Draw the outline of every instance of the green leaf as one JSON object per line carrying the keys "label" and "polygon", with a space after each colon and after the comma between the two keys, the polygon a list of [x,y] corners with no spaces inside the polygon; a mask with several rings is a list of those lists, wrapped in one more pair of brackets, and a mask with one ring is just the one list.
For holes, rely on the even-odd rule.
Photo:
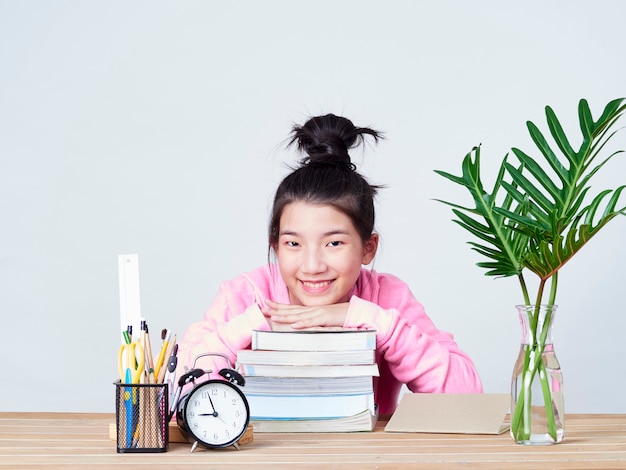
{"label": "green leaf", "polygon": [[[583,207],[584,201],[590,189],[589,183],[592,177],[613,157],[623,151],[616,151],[591,169],[590,164],[599,154],[608,140],[615,135],[615,131],[610,131],[611,127],[624,112],[623,99],[609,102],[599,120],[594,122],[588,103],[584,99],[579,102],[579,120],[583,138],[579,151],[574,151],[553,110],[546,106],[546,115],[551,134],[564,158],[568,162],[568,166],[556,164],[556,152],[552,150],[543,135],[534,124],[529,123],[528,128],[543,157],[555,171],[560,182],[565,183],[561,189],[540,169],[540,163],[523,152],[514,152],[518,158],[533,177],[536,184],[519,172],[509,170],[514,181],[518,183],[519,189],[515,191],[531,198],[529,217],[546,226],[546,215],[550,214],[549,230],[543,233],[539,232],[536,225],[518,218],[514,219],[517,224],[516,229],[530,233],[534,230],[527,266],[543,279],[554,274],[611,218],[620,213],[613,211],[622,190],[618,189],[614,194],[610,204],[605,210],[605,215],[596,226],[590,226],[602,201],[611,191],[601,191],[587,206]],[[549,209],[548,199],[553,198],[553,210]],[[578,222],[584,217],[586,223],[578,227]],[[561,173],[561,169],[566,169],[567,177]],[[505,185],[505,189],[511,193],[511,188]],[[556,190],[560,191],[559,196],[555,196]],[[520,198],[519,193],[513,197]]]}
{"label": "green leaf", "polygon": [[434,172],[458,184],[460,184],[465,186],[465,181],[464,179],[442,171],[436,170]]}
{"label": "green leaf", "polygon": [[[548,192],[552,199],[558,204],[563,204],[563,201],[561,197],[561,191],[537,162],[523,152],[517,149],[513,149],[513,151],[517,157],[524,165],[524,166],[534,177]],[[562,180],[563,185],[567,185],[567,181]],[[518,173],[522,173],[519,170]]]}
{"label": "green leaf", "polygon": [[608,203],[602,216],[603,219],[607,217],[616,212],[623,212],[626,207],[618,211],[615,211],[615,208],[623,190],[626,188],[626,185],[622,185],[615,190],[611,198]]}
{"label": "green leaf", "polygon": [[[573,155],[576,153],[571,146],[557,117],[553,110],[548,106],[546,109],[546,116],[549,129],[558,146],[563,154],[568,155]],[[564,172],[566,171],[561,165],[559,160],[554,157],[554,160],[550,160],[549,162],[553,168],[561,176],[565,177],[566,174],[561,174],[561,168]]]}
{"label": "green leaf", "polygon": [[[491,194],[485,191],[480,172],[480,147],[478,146],[465,156],[462,163],[462,176],[456,176],[444,171],[436,170],[437,174],[466,188],[473,200],[475,207],[468,207],[440,200],[442,202],[453,207],[453,213],[458,217],[454,221],[473,235],[489,245],[490,249],[498,253],[498,261],[504,268],[495,270],[497,273],[505,272],[509,275],[518,275],[523,267],[522,255],[513,251],[514,247],[511,243],[507,234],[506,223],[502,216],[493,209],[497,206],[498,192],[502,184],[502,179],[506,173],[506,156],[504,157]],[[510,208],[513,199],[505,193],[505,205]],[[518,243],[515,247],[520,251],[524,246]]]}
{"label": "green leaf", "polygon": [[555,208],[555,201],[550,200],[548,197],[517,169],[511,165],[507,165],[507,169],[513,180],[521,190],[527,194],[531,200],[547,213],[549,213]]}
{"label": "green leaf", "polygon": [[[477,238],[479,242],[469,242],[471,249],[487,260],[476,264],[487,271],[486,275],[510,276],[518,275],[526,303],[529,298],[521,270],[528,269],[540,277],[540,285],[537,299],[541,300],[544,283],[553,276],[594,236],[611,220],[620,215],[626,215],[626,206],[616,210],[626,185],[622,185],[614,190],[606,189],[591,195],[591,180],[610,160],[625,151],[617,150],[604,157],[600,163],[595,163],[618,130],[615,126],[626,112],[626,99],[620,98],[609,102],[595,122],[587,100],[581,99],[578,105],[578,117],[582,140],[578,149],[573,148],[572,141],[581,140],[568,137],[553,109],[546,105],[545,112],[549,135],[554,140],[553,145],[535,124],[529,121],[525,124],[538,153],[535,157],[529,152],[513,147],[512,152],[520,165],[507,162],[508,154],[503,158],[491,194],[484,189],[480,163],[480,147],[474,147],[461,162],[462,176],[456,176],[437,169],[438,174],[468,190],[473,206],[440,201],[452,207],[456,223]],[[553,280],[549,302],[554,302],[557,284]]]}

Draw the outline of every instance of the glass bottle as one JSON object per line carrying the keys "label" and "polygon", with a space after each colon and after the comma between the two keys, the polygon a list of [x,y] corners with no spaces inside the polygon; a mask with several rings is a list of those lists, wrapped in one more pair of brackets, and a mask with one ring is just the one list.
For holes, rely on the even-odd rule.
{"label": "glass bottle", "polygon": [[522,337],[519,353],[513,371],[511,385],[511,436],[518,444],[537,445],[555,444],[562,441],[564,434],[563,380],[561,368],[555,353],[552,337],[552,326],[557,305],[517,305],[517,309],[522,330]]}

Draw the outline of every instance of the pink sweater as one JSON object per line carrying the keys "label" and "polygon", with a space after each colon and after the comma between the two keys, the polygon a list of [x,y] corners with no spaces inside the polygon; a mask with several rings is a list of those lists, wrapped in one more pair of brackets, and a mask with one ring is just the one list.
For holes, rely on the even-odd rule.
{"label": "pink sweater", "polygon": [[[410,391],[424,393],[478,393],[482,391],[480,379],[470,358],[458,347],[451,334],[437,329],[405,283],[393,275],[363,269],[351,295],[350,303],[344,327],[377,330],[377,347],[376,358],[381,373],[374,383],[376,401],[381,414],[392,413],[396,407],[401,386],[406,383]],[[191,367],[194,358],[199,354],[210,351],[225,354],[234,365],[238,349],[250,349],[252,329],[269,330],[269,325],[259,308],[267,298],[280,303],[289,304],[288,292],[276,265],[268,265],[221,284],[218,294],[201,321],[190,326],[184,334],[179,347],[178,377],[183,371],[183,366]],[[197,366],[215,370],[228,366],[223,359],[199,361]]]}

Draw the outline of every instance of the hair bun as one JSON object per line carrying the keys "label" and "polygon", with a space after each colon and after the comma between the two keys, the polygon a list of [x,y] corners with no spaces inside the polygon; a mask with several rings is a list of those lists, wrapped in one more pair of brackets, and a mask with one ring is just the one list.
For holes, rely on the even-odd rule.
{"label": "hair bun", "polygon": [[349,149],[364,141],[364,135],[372,135],[376,141],[381,137],[379,133],[371,129],[365,128],[357,128],[349,119],[331,114],[311,118],[302,126],[294,126],[292,132],[292,138],[289,144],[297,143],[297,148],[308,155],[300,163],[305,164],[328,164],[341,166],[345,165],[352,170],[356,169],[349,156]]}

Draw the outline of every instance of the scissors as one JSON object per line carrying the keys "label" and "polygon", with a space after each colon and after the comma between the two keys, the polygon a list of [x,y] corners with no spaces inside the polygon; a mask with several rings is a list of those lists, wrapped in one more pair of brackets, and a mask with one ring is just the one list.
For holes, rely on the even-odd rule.
{"label": "scissors", "polygon": [[[141,375],[144,372],[145,356],[144,350],[141,344],[137,342],[130,342],[132,343],[122,344],[120,347],[118,355],[118,370],[121,382],[126,383],[139,383]],[[130,382],[127,380],[130,374]]]}
{"label": "scissors", "polygon": [[[130,341],[129,337],[125,335],[125,343],[120,346],[118,357],[118,370],[121,382],[127,384],[139,383],[141,376],[144,371],[145,356],[143,346],[139,343]],[[126,447],[131,447],[133,440],[133,425],[137,402],[137,390],[132,387],[124,387],[122,396],[125,404],[126,430]]]}

